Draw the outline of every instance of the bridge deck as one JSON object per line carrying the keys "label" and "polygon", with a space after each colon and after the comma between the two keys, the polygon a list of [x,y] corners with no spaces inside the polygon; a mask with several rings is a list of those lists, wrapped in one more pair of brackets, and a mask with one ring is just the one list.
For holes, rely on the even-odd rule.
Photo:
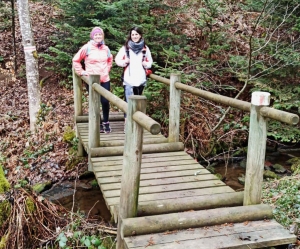
{"label": "bridge deck", "polygon": [[125,237],[126,249],[142,249],[146,248],[153,249],[180,249],[184,248],[189,249],[204,249],[237,248],[241,249],[258,248],[269,248],[273,246],[294,243],[295,241],[295,236],[290,233],[274,220],[268,221],[253,221],[241,223],[234,223],[198,228],[189,229],[169,232],[143,235],[129,237]]}
{"label": "bridge deck", "polygon": [[[285,228],[272,219],[271,221],[253,221],[245,223],[226,224],[215,226],[160,233],[127,237],[124,239],[127,249],[140,249],[144,248],[155,249],[200,248],[256,248],[293,243],[296,241],[296,237],[290,234]],[[144,204],[159,200],[174,199],[185,202],[185,198],[189,198],[197,196],[205,196],[209,197],[214,194],[219,194],[233,192],[235,191],[226,185],[197,162],[184,151],[170,152],[148,154],[143,154],[142,159],[140,182],[139,202]],[[112,157],[103,157],[91,158],[93,169],[106,203],[113,217],[116,217],[116,211],[115,206],[119,205],[123,156],[114,156]],[[117,146],[124,145],[124,122],[120,121],[111,121],[112,133],[100,135],[100,146]],[[88,147],[88,123],[77,123],[79,137],[86,151]],[[144,143],[153,143],[166,142],[162,135],[152,135],[145,130],[144,137]]]}
{"label": "bridge deck", "polygon": [[[200,195],[205,195],[218,194],[235,191],[229,187],[197,162],[193,158],[183,151],[177,152],[171,152],[148,154],[143,154],[142,159],[139,196],[139,203],[145,202],[149,202],[157,200],[174,199],[182,198],[184,203],[184,197],[188,197]],[[123,156],[114,156],[112,157],[103,157],[91,158],[92,166],[107,205],[113,216],[114,206],[119,204]],[[113,132],[108,134],[101,134],[100,141],[109,141],[118,144],[124,143],[123,122],[111,122]],[[79,123],[78,128],[80,138],[86,149],[88,146],[88,123]],[[144,139],[149,142],[161,139],[163,135],[152,135],[145,130]]]}

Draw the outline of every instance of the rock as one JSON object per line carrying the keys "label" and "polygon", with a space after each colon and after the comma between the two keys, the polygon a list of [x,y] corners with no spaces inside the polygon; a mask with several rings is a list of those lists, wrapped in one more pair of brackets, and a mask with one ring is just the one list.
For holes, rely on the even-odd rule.
{"label": "rock", "polygon": [[265,171],[264,172],[263,176],[265,179],[269,178],[274,179],[278,179],[279,178],[276,173],[275,173],[271,171],[267,170]]}
{"label": "rock", "polygon": [[272,167],[275,172],[281,174],[288,172],[287,171],[282,165],[278,164],[274,164]]}
{"label": "rock", "polygon": [[238,178],[238,182],[243,185],[245,185],[245,175],[243,174],[239,177]]}
{"label": "rock", "polygon": [[45,182],[36,184],[32,187],[33,189],[36,193],[40,193],[47,190],[51,188],[52,184],[51,181],[49,181]]}

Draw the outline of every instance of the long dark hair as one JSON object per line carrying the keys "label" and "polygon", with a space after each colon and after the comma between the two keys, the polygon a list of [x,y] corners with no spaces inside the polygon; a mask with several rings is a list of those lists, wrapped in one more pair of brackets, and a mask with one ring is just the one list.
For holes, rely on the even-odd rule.
{"label": "long dark hair", "polygon": [[143,33],[142,28],[138,27],[134,26],[136,27],[131,28],[129,31],[127,39],[125,43],[125,46],[127,50],[128,48],[128,43],[131,39],[131,33],[132,31],[136,31],[140,36],[141,34],[141,38],[139,39],[143,39]]}

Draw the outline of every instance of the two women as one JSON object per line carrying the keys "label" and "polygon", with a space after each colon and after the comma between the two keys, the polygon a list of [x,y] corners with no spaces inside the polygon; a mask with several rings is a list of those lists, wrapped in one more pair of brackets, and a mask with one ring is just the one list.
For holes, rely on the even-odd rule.
{"label": "two women", "polygon": [[[119,51],[116,57],[115,61],[117,65],[124,68],[123,85],[124,87],[125,99],[127,102],[130,95],[141,95],[146,85],[146,70],[151,68],[153,62],[151,53],[143,38],[142,31],[139,27],[135,27],[130,30],[124,46]],[[101,85],[108,90],[110,90],[110,82],[109,73],[112,66],[112,62],[113,58],[108,47],[104,43],[104,34],[102,29],[98,27],[95,27],[90,34],[91,41],[84,45],[73,58],[73,66],[77,74],[81,75],[100,74],[100,79]],[[110,133],[111,129],[108,121],[109,115],[109,102],[101,96],[101,101],[103,112],[103,121],[100,126],[100,132]],[[85,69],[82,68],[81,61],[85,60]]]}

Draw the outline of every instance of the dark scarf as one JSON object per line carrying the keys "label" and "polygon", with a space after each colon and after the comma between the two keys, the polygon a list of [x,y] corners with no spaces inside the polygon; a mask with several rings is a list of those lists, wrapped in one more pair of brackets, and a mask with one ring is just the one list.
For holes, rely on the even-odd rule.
{"label": "dark scarf", "polygon": [[103,41],[99,43],[97,43],[93,40],[91,40],[91,43],[99,48],[104,44],[105,44],[104,41]]}
{"label": "dark scarf", "polygon": [[131,40],[129,40],[128,45],[131,50],[135,53],[137,54],[142,51],[143,47],[144,49],[144,44],[145,44],[143,39],[142,39],[137,43],[136,43]]}

